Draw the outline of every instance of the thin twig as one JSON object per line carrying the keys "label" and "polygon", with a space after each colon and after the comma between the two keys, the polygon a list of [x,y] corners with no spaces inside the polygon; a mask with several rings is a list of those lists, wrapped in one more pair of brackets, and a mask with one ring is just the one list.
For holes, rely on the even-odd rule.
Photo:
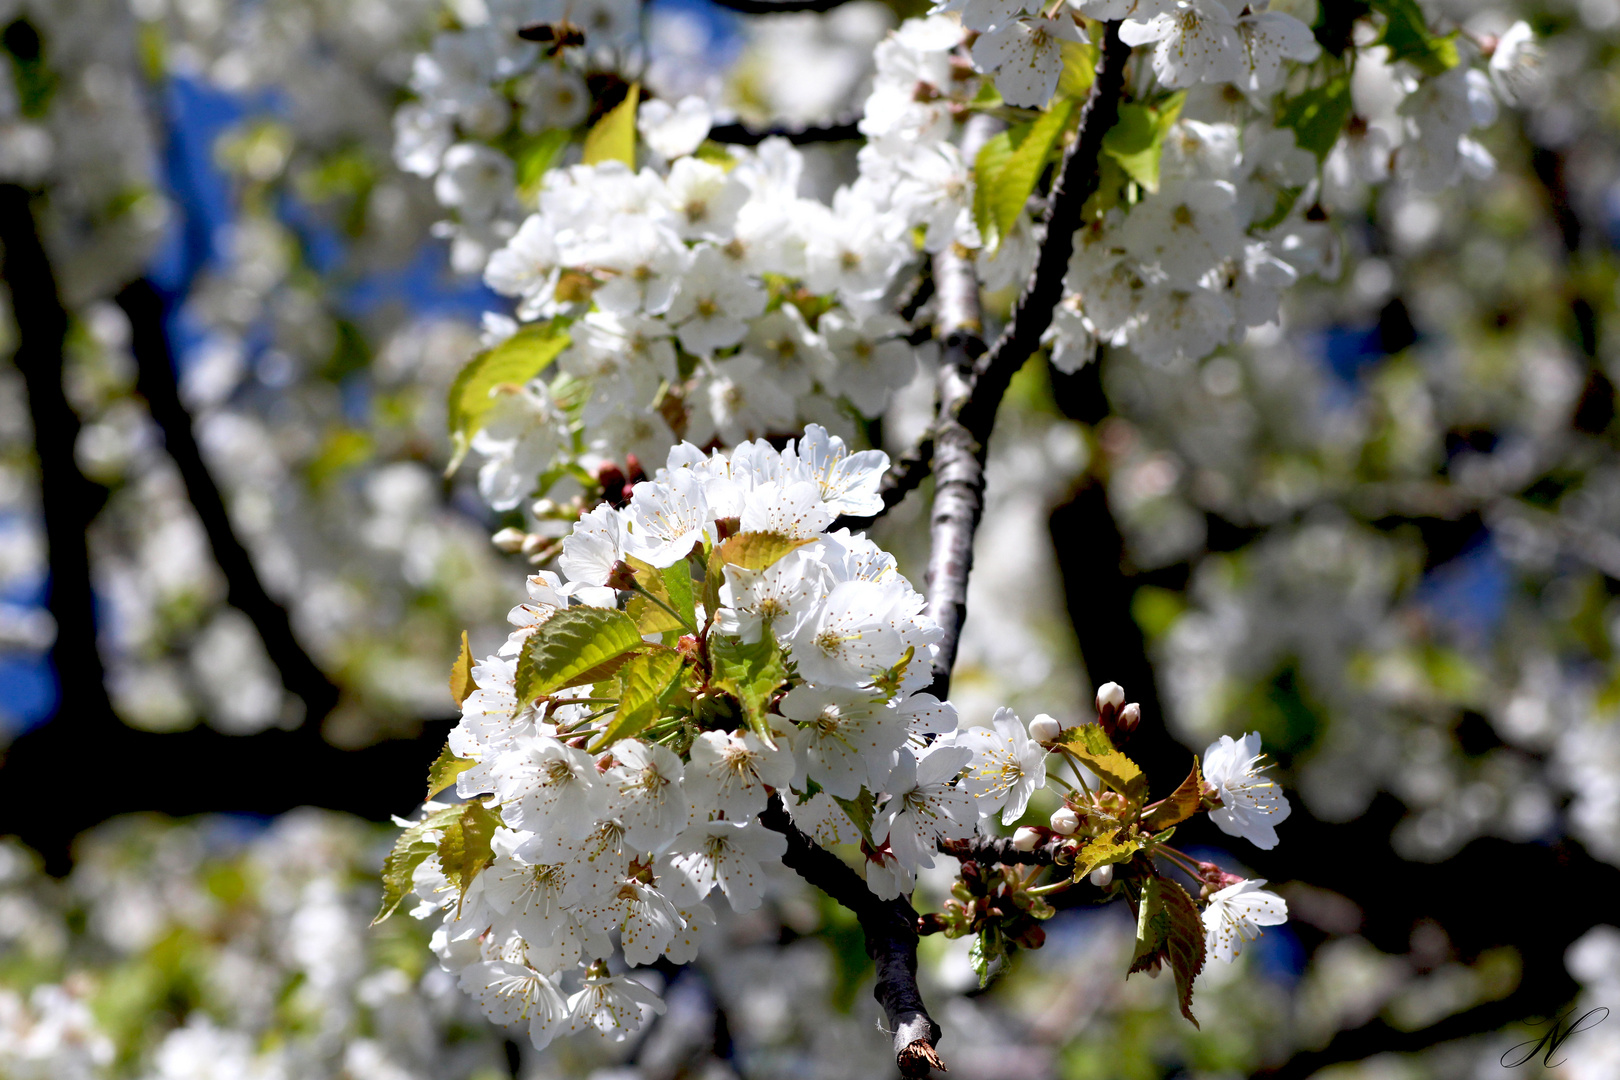
{"label": "thin twig", "polygon": [[710,129],[707,139],[720,144],[754,146],[771,137],[780,137],[796,145],[806,145],[818,143],[852,141],[863,137],[855,121],[800,127],[776,126],[765,128],[753,128],[739,122],[717,125]]}
{"label": "thin twig", "polygon": [[945,632],[934,661],[931,693],[946,698],[965,616],[974,537],[982,515],[986,450],[999,405],[1014,374],[1038,348],[1062,294],[1063,280],[1084,206],[1099,184],[1098,168],[1103,138],[1116,122],[1129,47],[1121,41],[1118,22],[1109,23],[1097,75],[1048,201],[1038,260],[1002,334],[987,352],[980,345],[976,282],[963,254],[948,251],[935,258],[934,269],[940,302],[940,325],[945,354],[942,360],[934,471],[936,486],[930,526],[932,541],[927,577],[929,593],[928,614]]}
{"label": "thin twig", "polygon": [[712,0],[718,6],[741,14],[762,15],[803,12],[820,13],[829,11],[843,4],[847,0],[784,0],[777,2],[770,0]]}
{"label": "thin twig", "polygon": [[877,979],[873,992],[885,1014],[893,1039],[896,1061],[903,1077],[925,1077],[930,1069],[945,1069],[935,1047],[942,1031],[926,1011],[917,983],[918,913],[904,897],[886,901],[875,896],[857,874],[839,858],[821,847],[794,825],[779,796],[773,795],[766,810],[758,818],[763,825],[787,837],[788,846],[783,863],[855,915],[864,933],[866,951],[875,963]]}

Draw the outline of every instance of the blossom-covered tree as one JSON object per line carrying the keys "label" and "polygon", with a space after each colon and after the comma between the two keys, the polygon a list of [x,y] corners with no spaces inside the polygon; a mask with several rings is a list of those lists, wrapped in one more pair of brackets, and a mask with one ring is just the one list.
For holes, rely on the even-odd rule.
{"label": "blossom-covered tree", "polygon": [[[1188,1021],[1196,999],[1251,1034],[1215,965],[1305,939],[1324,1001],[1368,950],[1411,957],[1382,1020],[1337,1005],[1228,1067],[1293,1072],[1497,1027],[1570,998],[1561,950],[1603,915],[1589,899],[1563,924],[1478,917],[1435,900],[1449,874],[1500,864],[1484,835],[1593,898],[1612,880],[1613,748],[1604,723],[1613,558],[1604,507],[1613,393],[1599,333],[1612,298],[1590,226],[1607,180],[1599,90],[1561,95],[1545,76],[1595,71],[1562,7],[1090,0],[1041,7],[970,0],[896,18],[869,5],[725,3],[751,20],[733,64],[689,10],[618,2],[174,4],[15,4],[3,36],[16,94],[0,145],[0,228],[33,446],[11,499],[48,540],[48,614],[16,604],[15,641],[53,658],[60,718],[17,739],[4,764],[3,819],[64,871],[70,837],[113,811],[281,810],[302,803],[403,818],[382,872],[383,909],[433,921],[432,1009],[475,1008],[522,1040],[507,1055],[644,1056],[700,974],[715,1015],[746,1008],[746,981],[713,950],[805,882],[830,901],[816,934],[856,928],[903,1074],[942,1065],[932,970],[955,955],[978,985],[1035,977],[1048,921],[1086,901],[1123,900],[1123,967],[1167,979]],[[194,1007],[160,1043],[105,1030],[118,980],[52,965],[30,997],[0,998],[5,1068],[186,1076],[206,1063],[267,1075],[461,1068],[366,1030],[418,1007],[308,948],[288,970],[372,1011],[312,1044],[252,1041],[294,1021]],[[177,180],[207,95],[228,97],[238,119],[204,150],[234,183],[227,226]],[[291,933],[300,942],[356,934],[311,882]],[[440,251],[462,285],[401,284],[394,268]],[[1426,1035],[1414,999],[1444,975],[1458,1009]],[[461,717],[391,740],[444,709],[440,658],[465,626],[450,688]],[[1569,955],[1573,975],[1596,986],[1597,930]],[[92,797],[54,810],[70,756]]]}

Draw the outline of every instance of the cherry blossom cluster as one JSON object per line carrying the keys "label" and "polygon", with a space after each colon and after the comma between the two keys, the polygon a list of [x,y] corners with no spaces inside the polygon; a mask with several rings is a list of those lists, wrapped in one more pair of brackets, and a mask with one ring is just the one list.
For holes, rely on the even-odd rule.
{"label": "cherry blossom cluster", "polygon": [[[815,843],[860,845],[868,888],[881,899],[909,894],[941,849],[1024,816],[1032,793],[1054,779],[1072,794],[1047,836],[1075,837],[1070,863],[1091,856],[1081,842],[1118,835],[1099,873],[1137,854],[1180,857],[1136,826],[1146,782],[1126,794],[1082,800],[1083,773],[1067,781],[1045,765],[1048,753],[1118,771],[1117,753],[1096,724],[1080,744],[1046,716],[1025,725],[1004,708],[990,728],[958,727],[954,708],[925,691],[940,631],[891,557],[862,535],[832,528],[839,515],[873,513],[888,458],[879,451],[850,452],[842,440],[813,425],[781,451],[757,440],[708,454],[684,442],[621,509],[605,503],[584,515],[563,543],[559,567],[528,578],[530,599],[510,614],[514,629],[499,654],[469,667],[462,719],[448,739],[439,788],[453,784],[464,804],[429,803],[422,819],[408,823],[386,873],[420,897],[414,916],[440,919],[434,950],[493,1021],[525,1025],[537,1048],[564,1032],[591,1030],[621,1040],[663,1005],[652,990],[618,966],[691,961],[713,916],[702,903],[716,888],[738,912],[761,904],[766,866],[781,859],[789,841],[757,819],[775,797]],[[1287,806],[1263,772],[1257,737],[1210,748],[1208,780],[1175,803],[1184,816],[1208,808],[1222,828],[1270,847]],[[1194,872],[1220,885],[1205,907],[1211,954],[1230,959],[1256,928],[1282,918],[1281,900],[1210,866]],[[1101,698],[1105,720],[1128,731],[1139,713],[1112,685]],[[994,932],[982,919],[952,929]]]}
{"label": "cherry blossom cluster", "polygon": [[[492,505],[504,509],[518,505],[548,468],[574,458],[659,460],[679,440],[730,445],[819,419],[843,427],[835,395],[866,415],[880,414],[894,389],[908,382],[918,370],[905,323],[879,308],[899,268],[913,256],[902,225],[846,188],[830,206],[796,195],[802,163],[799,152],[779,138],[720,164],[690,155],[708,128],[706,113],[669,169],[632,171],[618,162],[576,166],[550,173],[536,213],[527,218],[509,244],[492,256],[484,277],[497,291],[516,297],[519,320],[570,319],[571,342],[557,360],[555,376],[530,381],[522,394],[505,394],[472,444],[486,458],[480,486]],[[584,384],[589,391],[564,404],[559,391]]]}
{"label": "cherry blossom cluster", "polygon": [[[447,748],[463,765],[456,792],[499,814],[489,842],[490,862],[463,890],[454,887],[438,852],[421,860],[412,879],[420,918],[443,913],[434,948],[493,1020],[526,1023],[537,1047],[561,1032],[590,1028],[621,1039],[662,1003],[641,983],[608,967],[617,954],[630,965],[691,960],[710,915],[701,902],[716,887],[739,912],[761,903],[764,864],[781,858],[787,841],[754,819],[777,792],[800,827],[826,844],[867,841],[869,885],[890,898],[911,889],[915,869],[931,866],[938,839],[970,835],[978,821],[973,798],[955,782],[973,755],[963,746],[924,743],[924,735],[955,728],[954,710],[922,691],[939,629],[922,614],[923,599],[896,570],[893,559],[861,535],[829,528],[839,514],[871,514],[887,458],[878,451],[852,452],[815,426],[780,452],[761,442],[745,442],[728,455],[680,444],[652,480],[636,485],[625,509],[604,504],[583,517],[563,546],[560,575],[546,571],[529,579],[531,600],[511,614],[516,628],[501,651],[470,669],[475,683]],[[627,727],[632,680],[606,679],[520,699],[527,669],[584,609],[630,620],[652,629],[633,642],[663,673],[645,722]]]}

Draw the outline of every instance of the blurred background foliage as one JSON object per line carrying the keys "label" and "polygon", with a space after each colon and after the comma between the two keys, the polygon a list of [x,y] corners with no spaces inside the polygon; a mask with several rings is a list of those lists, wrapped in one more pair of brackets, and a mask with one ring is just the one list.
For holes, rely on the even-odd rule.
{"label": "blurred background foliage", "polygon": [[[663,970],[670,1014],[625,1045],[561,1043],[538,1055],[485,1022],[434,963],[410,919],[368,930],[390,813],[408,813],[453,710],[443,679],[463,628],[480,656],[498,644],[525,565],[488,542],[498,526],[464,470],[446,479],[445,392],[500,300],[462,269],[431,185],[394,166],[392,118],[436,29],[467,19],[478,0],[11,0],[0,4],[0,175],[8,296],[0,409],[0,830],[19,837],[0,849],[0,1077],[419,1078],[885,1075],[861,934],[848,914],[782,872],[760,912],[730,915],[696,964]],[[1546,46],[1544,93],[1484,133],[1498,171],[1435,196],[1329,176],[1318,199],[1341,244],[1337,278],[1296,288],[1283,322],[1197,364],[1166,368],[1111,349],[1073,376],[1034,361],[1014,382],[991,449],[989,500],[954,695],[964,716],[982,721],[997,704],[1079,719],[1099,681],[1121,681],[1149,718],[1131,749],[1152,777],[1181,777],[1190,752],[1219,734],[1259,729],[1296,807],[1277,850],[1242,856],[1288,898],[1293,918],[1232,967],[1205,972],[1199,1031],[1178,1018],[1165,980],[1119,979],[1132,937],[1121,911],[1066,910],[988,991],[978,991],[963,942],[924,940],[923,979],[956,1077],[1494,1076],[1530,1020],[1619,1002],[1614,898],[1620,889],[1620,482],[1615,401],[1620,225],[1620,1],[1435,2],[1432,12],[1487,34],[1527,17]],[[852,0],[823,14],[743,16],[698,0],[656,0],[640,10],[650,67],[673,96],[697,87],[751,124],[847,120],[881,34],[922,5]],[[1554,1076],[1609,1077],[1620,1062],[1620,1019],[1570,1038]],[[874,530],[920,581],[927,487]],[[868,434],[898,454],[927,420],[926,378]],[[809,147],[808,187],[826,195],[853,170],[853,143]],[[1189,838],[1199,856],[1240,866],[1213,832]],[[80,574],[76,606],[46,609],[46,580],[67,589]],[[933,904],[948,882],[918,883]]]}

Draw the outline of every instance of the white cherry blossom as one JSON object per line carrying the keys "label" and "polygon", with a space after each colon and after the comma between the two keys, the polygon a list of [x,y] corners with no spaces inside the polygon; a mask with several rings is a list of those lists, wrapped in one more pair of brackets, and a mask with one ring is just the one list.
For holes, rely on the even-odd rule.
{"label": "white cherry blossom", "polygon": [[1203,761],[1204,777],[1221,799],[1223,806],[1210,812],[1208,817],[1225,833],[1247,839],[1258,847],[1269,850],[1278,844],[1275,826],[1287,818],[1291,809],[1278,784],[1264,773],[1267,769],[1259,732],[1252,732],[1240,740],[1224,735],[1206,749]]}
{"label": "white cherry blossom", "polygon": [[1233,962],[1241,952],[1243,945],[1258,938],[1262,927],[1283,924],[1287,918],[1286,902],[1279,896],[1260,887],[1266,884],[1265,879],[1247,879],[1219,890],[1210,897],[1201,915],[1206,937],[1205,949],[1207,957],[1229,963]]}

